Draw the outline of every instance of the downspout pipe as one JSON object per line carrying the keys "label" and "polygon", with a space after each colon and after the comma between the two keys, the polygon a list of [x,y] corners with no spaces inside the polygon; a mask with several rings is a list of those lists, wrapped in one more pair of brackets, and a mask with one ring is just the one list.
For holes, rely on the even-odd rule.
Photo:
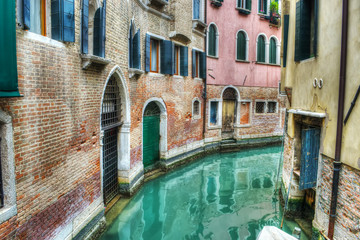
{"label": "downspout pipe", "polygon": [[[205,49],[206,63],[206,67],[205,71],[206,71],[204,82],[203,97],[204,101],[203,108],[203,139],[205,139],[206,125],[206,111],[207,93],[207,53],[207,34],[205,34],[204,43]],[[205,25],[207,22],[207,1],[203,1],[205,2],[204,11],[204,19]]]}
{"label": "downspout pipe", "polygon": [[335,160],[333,164],[334,168],[333,170],[333,174],[332,193],[331,198],[330,213],[328,231],[328,237],[332,240],[334,236],[334,229],[336,217],[336,211],[338,196],[338,187],[339,183],[340,171],[342,166],[341,161],[341,151],[342,143],[343,127],[344,111],[345,89],[346,78],[347,60],[347,51],[348,29],[348,0],[343,0],[342,21],[341,47],[340,69],[339,86],[338,108],[337,129],[336,137],[335,156]]}

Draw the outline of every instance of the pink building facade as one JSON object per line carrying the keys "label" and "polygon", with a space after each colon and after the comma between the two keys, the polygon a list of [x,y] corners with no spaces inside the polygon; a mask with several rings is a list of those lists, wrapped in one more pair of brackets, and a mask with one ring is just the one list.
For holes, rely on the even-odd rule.
{"label": "pink building facade", "polygon": [[269,137],[282,135],[283,120],[285,112],[278,89],[281,76],[280,59],[280,53],[281,25],[279,21],[280,2],[275,1],[279,7],[270,9],[270,0],[226,0],[221,2],[213,0],[207,2],[207,23],[208,27],[207,40],[207,125],[206,138],[209,142],[228,138],[241,139]]}

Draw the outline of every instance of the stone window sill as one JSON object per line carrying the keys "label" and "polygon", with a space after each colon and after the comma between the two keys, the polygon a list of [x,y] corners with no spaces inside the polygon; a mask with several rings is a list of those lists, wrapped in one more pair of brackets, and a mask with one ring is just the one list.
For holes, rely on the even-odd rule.
{"label": "stone window sill", "polygon": [[88,54],[81,54],[82,62],[82,69],[86,70],[86,69],[90,68],[91,65],[96,64],[102,65],[104,66],[110,63],[111,61],[111,60],[97,56]]}
{"label": "stone window sill", "polygon": [[166,75],[156,72],[148,72],[147,75],[153,77],[163,77]]}
{"label": "stone window sill", "polygon": [[173,79],[177,79],[182,80],[184,79],[184,77],[180,75],[173,75]]}
{"label": "stone window sill", "polygon": [[17,214],[17,210],[16,205],[13,205],[9,207],[3,207],[0,211],[0,224],[6,221]]}
{"label": "stone window sill", "polygon": [[279,64],[272,64],[272,63],[258,62],[257,60],[256,64],[265,65],[272,66],[281,67],[281,65]]}
{"label": "stone window sill", "polygon": [[250,61],[244,60],[242,60],[236,59],[236,62],[245,63],[250,63]]}
{"label": "stone window sill", "polygon": [[251,127],[251,126],[250,122],[249,124],[239,124],[241,125],[238,124],[234,125],[234,128],[247,128]]}
{"label": "stone window sill", "polygon": [[207,54],[207,57],[215,59],[219,59],[219,57],[217,56],[212,56]]}
{"label": "stone window sill", "polygon": [[196,115],[192,117],[192,120],[197,120],[201,119],[201,116],[200,115]]}
{"label": "stone window sill", "polygon": [[143,74],[144,72],[143,70],[134,68],[129,68],[129,78],[131,78],[137,75],[139,76]]}
{"label": "stone window sill", "polygon": [[251,12],[251,10],[246,9],[239,7],[237,7],[234,9],[238,10],[239,13],[245,15],[249,15]]}
{"label": "stone window sill", "polygon": [[211,125],[209,126],[208,127],[209,130],[221,129],[222,127],[218,125]]}

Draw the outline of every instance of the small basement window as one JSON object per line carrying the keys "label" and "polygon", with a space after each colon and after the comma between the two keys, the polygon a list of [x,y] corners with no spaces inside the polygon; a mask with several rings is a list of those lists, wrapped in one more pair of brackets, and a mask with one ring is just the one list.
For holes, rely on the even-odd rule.
{"label": "small basement window", "polygon": [[276,113],[277,111],[277,102],[268,102],[267,107],[267,113]]}
{"label": "small basement window", "polygon": [[218,102],[211,102],[210,105],[210,125],[217,125],[218,121],[217,117],[218,113]]}
{"label": "small basement window", "polygon": [[200,108],[201,110],[201,104],[198,98],[195,98],[193,101],[192,111],[192,115],[193,119],[200,119],[201,117]]}
{"label": "small basement window", "polygon": [[256,103],[255,108],[255,112],[258,113],[265,113],[265,102],[259,101],[257,102]]}

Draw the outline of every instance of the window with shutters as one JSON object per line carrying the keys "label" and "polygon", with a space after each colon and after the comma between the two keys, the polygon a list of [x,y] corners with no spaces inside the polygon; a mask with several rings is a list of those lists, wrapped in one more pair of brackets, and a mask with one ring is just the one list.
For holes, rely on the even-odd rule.
{"label": "window with shutters", "polygon": [[267,104],[267,113],[276,113],[277,111],[277,102],[273,101],[268,101]]}
{"label": "window with shutters", "polygon": [[159,44],[159,40],[154,39],[150,39],[150,72],[153,72],[158,73],[159,71],[159,55],[160,49]]}
{"label": "window with shutters", "polygon": [[251,10],[252,0],[237,0],[237,8],[239,11],[239,13],[247,15],[251,13]]}
{"label": "window with shutters", "polygon": [[46,36],[46,0],[31,0],[30,3],[30,27],[29,31]]}
{"label": "window with shutters", "polygon": [[265,37],[263,35],[259,35],[258,39],[257,40],[257,62],[264,63],[265,63]]}
{"label": "window with shutters", "polygon": [[204,10],[205,3],[204,5],[204,0],[193,0],[193,20],[198,20],[202,22],[204,22],[204,14],[205,8]]}
{"label": "window with shutters", "polygon": [[244,61],[248,61],[248,38],[247,33],[243,30],[239,30],[236,37],[236,60]]}
{"label": "window with shutters", "polygon": [[208,34],[208,51],[207,55],[211,57],[218,57],[218,36],[219,36],[217,27],[216,26],[214,23],[211,23],[209,27]]}
{"label": "window with shutters", "polygon": [[193,49],[192,50],[192,77],[195,78],[202,78],[202,79],[206,78],[206,54],[203,52]]}
{"label": "window with shutters", "polygon": [[273,38],[270,38],[269,55],[269,63],[272,64],[277,64],[277,46],[275,38],[271,37]]}
{"label": "window with shutters", "polygon": [[175,46],[174,49],[174,75],[180,75],[180,46]]}
{"label": "window with shutters", "polygon": [[200,113],[201,107],[201,103],[199,99],[198,98],[194,98],[193,100],[192,111],[192,118],[195,119],[200,119],[201,117],[201,111]]}
{"label": "window with shutters", "polygon": [[265,15],[267,14],[268,2],[269,1],[271,0],[258,0],[258,13],[261,14],[265,14]]}
{"label": "window with shutters", "polygon": [[296,19],[295,42],[295,61],[299,61],[314,57],[317,55],[317,45],[318,23],[318,0],[301,0],[296,3]]}
{"label": "window with shutters", "polygon": [[255,106],[255,113],[262,114],[260,113],[265,113],[266,103],[265,101],[256,101]]}

